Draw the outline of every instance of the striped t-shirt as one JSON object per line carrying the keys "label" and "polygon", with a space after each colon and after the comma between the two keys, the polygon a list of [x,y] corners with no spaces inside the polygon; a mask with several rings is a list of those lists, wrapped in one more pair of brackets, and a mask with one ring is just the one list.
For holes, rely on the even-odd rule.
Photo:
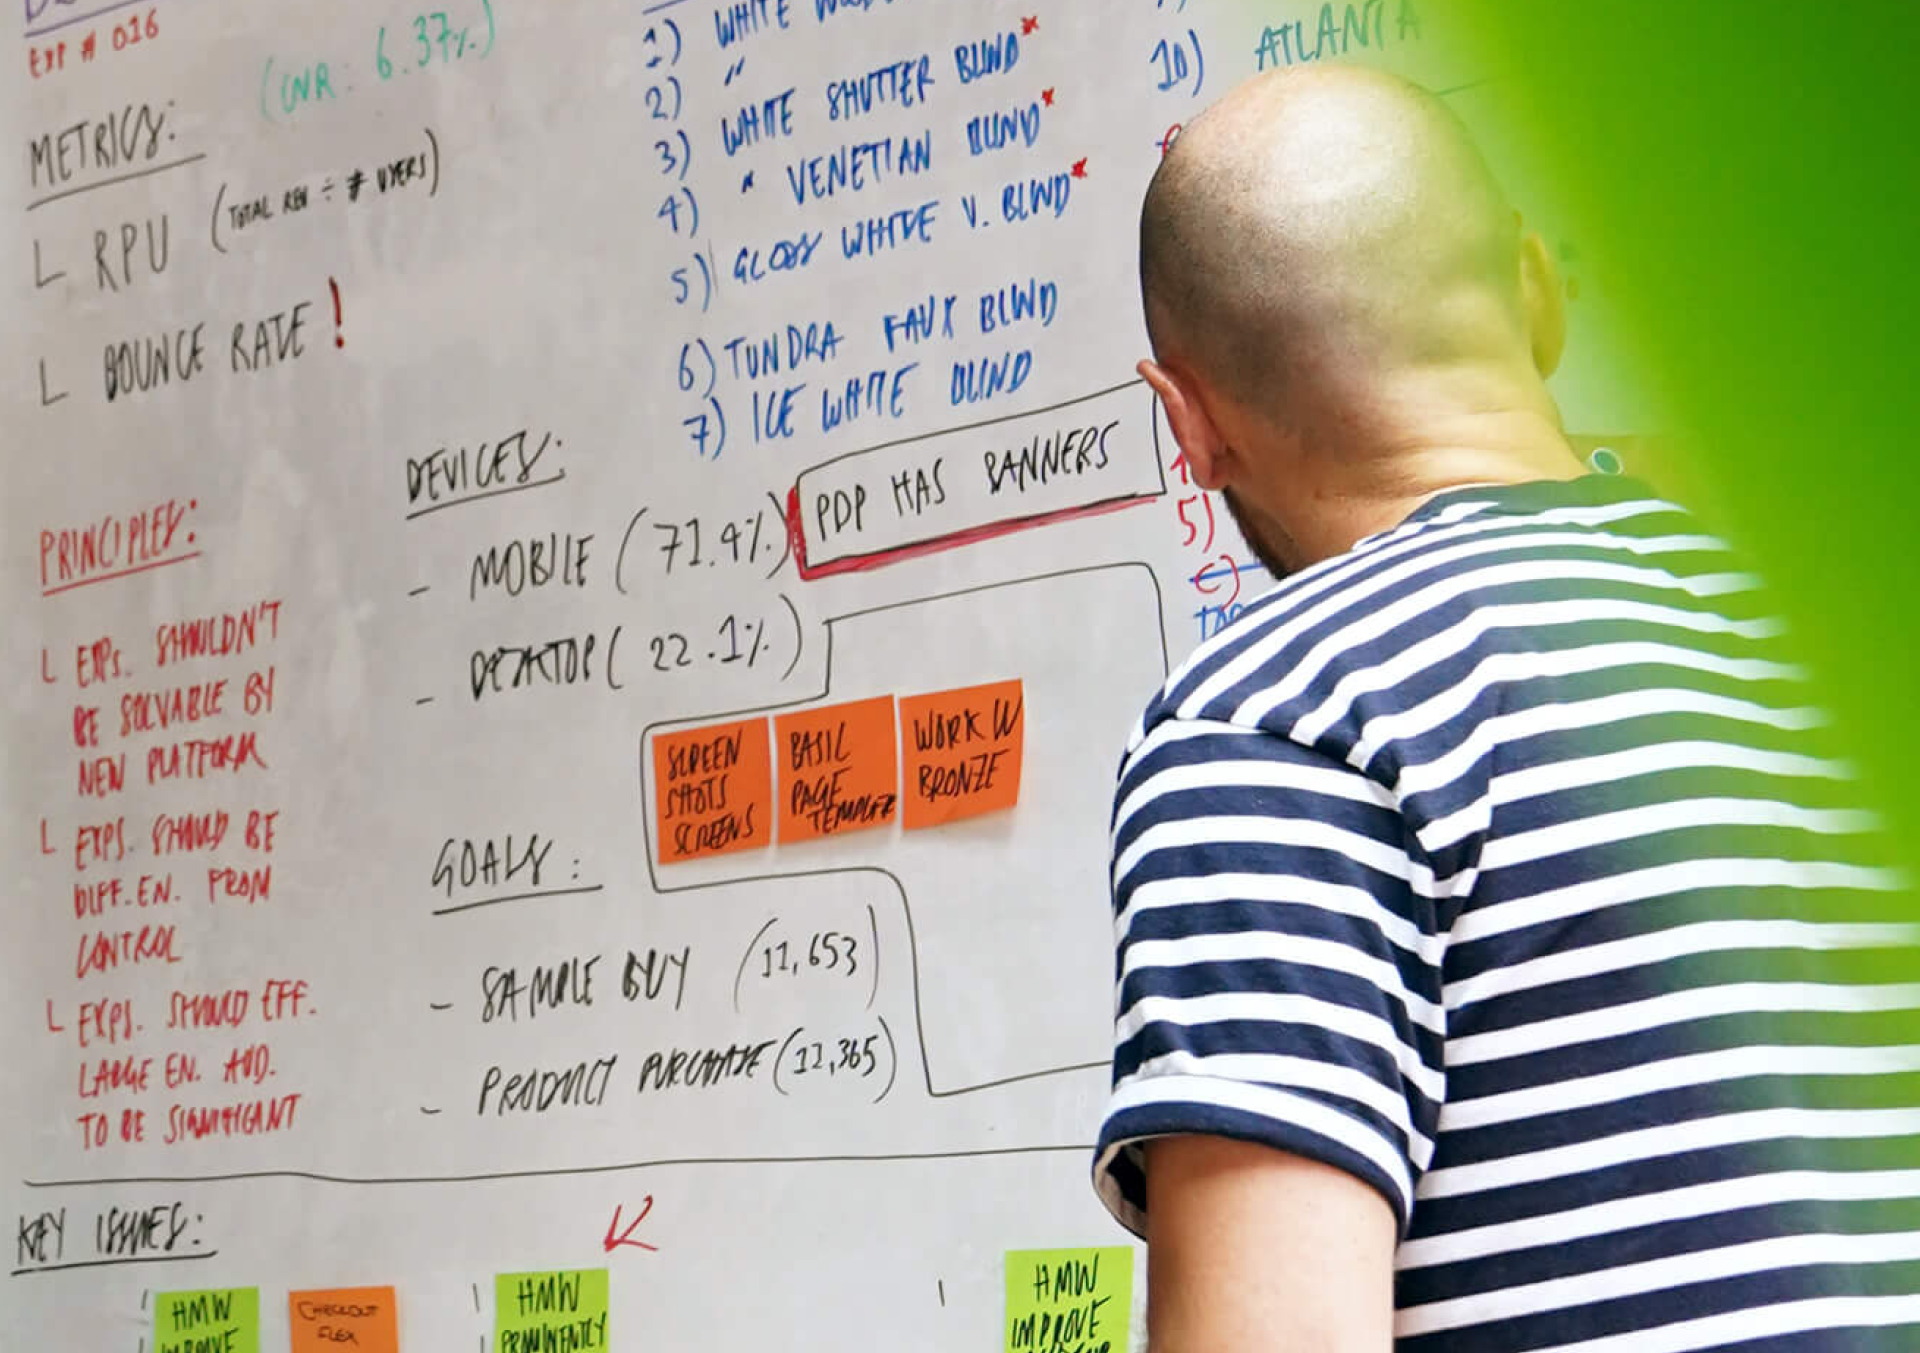
{"label": "striped t-shirt", "polygon": [[1144,1226],[1143,1138],[1191,1132],[1247,1139],[1342,1167],[1380,1192],[1401,1220],[1395,1287],[1400,1352],[1920,1349],[1920,971],[1908,900],[1753,579],[1685,513],[1630,480],[1598,477],[1441,494],[1399,526],[1282,582],[1171,677],[1133,733],[1117,786],[1112,843],[1118,965],[1113,1089],[1094,1169],[1102,1199],[1135,1232]]}

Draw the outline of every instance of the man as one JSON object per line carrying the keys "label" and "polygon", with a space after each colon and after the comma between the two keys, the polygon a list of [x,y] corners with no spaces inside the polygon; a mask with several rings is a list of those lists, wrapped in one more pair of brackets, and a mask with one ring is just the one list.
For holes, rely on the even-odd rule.
{"label": "man", "polygon": [[1913,1039],[1920,972],[1899,887],[1750,576],[1679,510],[1626,479],[1582,475],[1544,384],[1562,352],[1564,318],[1551,256],[1505,201],[1463,129],[1438,100],[1387,75],[1316,66],[1256,78],[1191,124],[1160,165],[1141,214],[1141,285],[1154,359],[1141,364],[1197,482],[1224,495],[1251,546],[1283,581],[1171,678],[1139,722],[1120,771],[1112,843],[1118,953],[1114,1090],[1095,1165],[1101,1197],[1148,1245],[1151,1353],[1778,1350],[1920,1349],[1920,1052]]}

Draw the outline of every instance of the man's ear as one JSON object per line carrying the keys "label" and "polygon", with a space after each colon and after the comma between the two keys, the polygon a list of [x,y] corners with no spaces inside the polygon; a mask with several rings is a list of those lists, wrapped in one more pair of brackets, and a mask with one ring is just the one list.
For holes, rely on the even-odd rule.
{"label": "man's ear", "polygon": [[1144,358],[1135,368],[1157,396],[1172,434],[1180,447],[1193,481],[1204,491],[1215,491],[1228,484],[1236,469],[1234,453],[1200,401],[1198,388],[1188,377],[1153,360]]}
{"label": "man's ear", "polygon": [[1526,232],[1522,238],[1521,259],[1522,297],[1534,365],[1542,378],[1551,376],[1559,365],[1566,340],[1566,315],[1560,279],[1548,248],[1537,232]]}

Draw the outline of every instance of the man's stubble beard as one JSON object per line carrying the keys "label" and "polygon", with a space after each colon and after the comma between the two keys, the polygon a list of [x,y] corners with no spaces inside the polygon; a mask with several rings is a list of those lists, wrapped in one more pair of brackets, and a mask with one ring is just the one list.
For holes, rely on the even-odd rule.
{"label": "man's stubble beard", "polygon": [[1282,558],[1274,542],[1269,539],[1249,509],[1240,502],[1231,488],[1221,488],[1220,493],[1244,541],[1255,557],[1277,582],[1287,577],[1293,570]]}

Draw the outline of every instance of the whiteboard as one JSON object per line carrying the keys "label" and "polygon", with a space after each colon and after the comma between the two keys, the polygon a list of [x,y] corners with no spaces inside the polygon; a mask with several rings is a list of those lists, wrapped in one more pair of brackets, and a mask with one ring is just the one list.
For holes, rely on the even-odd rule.
{"label": "whiteboard", "polygon": [[[1,1057],[17,1096],[0,1129],[0,1187],[18,1226],[0,1325],[4,1348],[571,1347],[1044,1347],[1052,1335],[1135,1349],[1143,1271],[1086,1178],[1108,1074],[1112,957],[1104,856],[1111,777],[1127,727],[1166,672],[1264,585],[1221,508],[1191,487],[1133,362],[1146,351],[1133,277],[1137,202],[1165,144],[1197,110],[1263,64],[1376,61],[1447,91],[1562,264],[1572,297],[1570,359],[1554,385],[1570,430],[1602,440],[1651,423],[1608,310],[1602,243],[1558,210],[1497,114],[1498,74],[1467,54],[1441,0],[1247,6],[1192,0],[775,0],[261,7],[26,0],[0,115],[20,154],[7,178],[5,599],[7,904]],[[1036,1327],[1008,1279],[1037,1265],[1062,1285]]]}

